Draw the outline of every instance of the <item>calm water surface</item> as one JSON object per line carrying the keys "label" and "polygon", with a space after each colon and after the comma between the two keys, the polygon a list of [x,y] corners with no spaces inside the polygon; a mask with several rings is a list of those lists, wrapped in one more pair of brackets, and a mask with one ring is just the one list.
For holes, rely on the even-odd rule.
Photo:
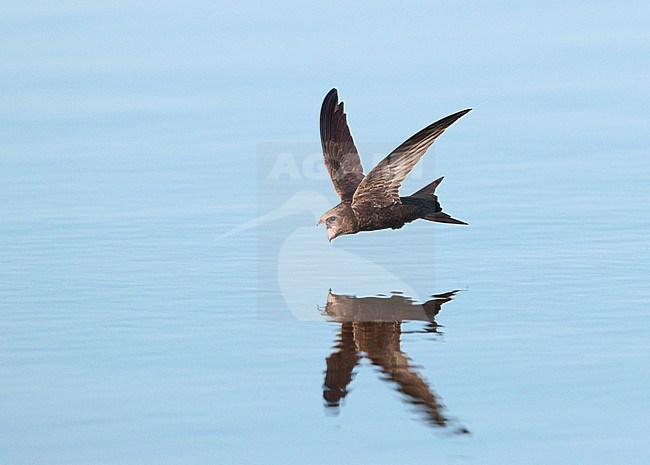
{"label": "calm water surface", "polygon": [[[188,10],[165,4],[141,10],[119,2],[112,8],[89,4],[56,8],[11,6],[2,21],[4,44],[0,171],[0,464],[218,463],[410,463],[643,464],[650,460],[647,433],[650,429],[650,312],[650,182],[647,68],[648,37],[641,3],[615,9],[564,7],[560,19],[536,8],[491,8],[467,17],[447,3],[438,11],[348,10],[341,38],[350,43],[335,67],[323,66],[321,52],[331,50],[329,21],[339,20],[328,10],[194,5]],[[439,193],[445,210],[470,223],[469,228],[418,222],[399,230],[342,237],[329,244],[314,218],[337,201],[330,185],[305,160],[319,151],[317,116],[322,97],[333,84],[339,87],[367,172],[376,153],[388,151],[430,121],[470,105],[476,109],[447,131],[404,187],[409,192],[444,174]],[[296,174],[269,175],[281,152],[298,162]],[[406,34],[387,44],[375,30],[390,18]],[[434,43],[450,33],[454,44],[433,48],[431,61],[421,59],[419,43]],[[408,78],[393,68],[417,60],[423,65]],[[370,45],[362,46],[351,25],[358,20]],[[452,31],[468,21],[467,39]]]}

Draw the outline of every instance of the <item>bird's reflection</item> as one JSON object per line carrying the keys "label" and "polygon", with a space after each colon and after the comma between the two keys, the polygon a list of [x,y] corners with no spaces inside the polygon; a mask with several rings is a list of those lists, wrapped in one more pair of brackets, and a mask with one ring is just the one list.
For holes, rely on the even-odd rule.
{"label": "bird's reflection", "polygon": [[423,304],[415,303],[407,297],[395,294],[388,297],[359,297],[333,294],[330,290],[323,313],[331,321],[341,323],[340,329],[334,352],[326,359],[326,369],[323,393],[327,408],[338,409],[341,401],[348,393],[348,387],[354,376],[354,369],[364,356],[386,376],[385,380],[395,382],[397,390],[406,396],[407,400],[423,412],[428,423],[434,426],[448,429],[456,433],[468,433],[468,430],[447,416],[445,407],[441,403],[439,398],[417,371],[409,358],[401,349],[400,339],[402,332],[402,321],[421,321],[426,323],[424,331],[436,333],[439,327],[435,319],[443,304],[451,300],[456,291],[435,295],[428,301]]}

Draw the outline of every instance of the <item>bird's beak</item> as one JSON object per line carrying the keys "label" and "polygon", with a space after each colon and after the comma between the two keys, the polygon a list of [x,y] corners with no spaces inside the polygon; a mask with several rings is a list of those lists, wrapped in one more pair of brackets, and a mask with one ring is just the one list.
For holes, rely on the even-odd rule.
{"label": "bird's beak", "polygon": [[317,226],[324,223],[323,219],[321,218],[320,218],[317,223],[316,226]]}

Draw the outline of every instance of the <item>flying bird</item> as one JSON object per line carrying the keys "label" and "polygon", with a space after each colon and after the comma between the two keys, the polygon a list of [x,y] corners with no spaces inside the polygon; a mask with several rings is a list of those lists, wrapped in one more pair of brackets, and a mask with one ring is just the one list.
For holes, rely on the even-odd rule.
{"label": "flying bird", "polygon": [[343,102],[339,102],[337,89],[332,89],[326,96],[322,105],[320,117],[320,131],[325,165],[341,202],[321,216],[317,224],[325,223],[329,242],[340,235],[391,228],[395,230],[419,218],[436,222],[467,225],[462,221],[458,220],[443,212],[435,192],[443,177],[437,179],[410,196],[400,197],[398,191],[401,183],[432,144],[447,128],[472,109],[462,110],[433,123],[412,136],[395,149],[364,176],[361,162],[347,123]]}

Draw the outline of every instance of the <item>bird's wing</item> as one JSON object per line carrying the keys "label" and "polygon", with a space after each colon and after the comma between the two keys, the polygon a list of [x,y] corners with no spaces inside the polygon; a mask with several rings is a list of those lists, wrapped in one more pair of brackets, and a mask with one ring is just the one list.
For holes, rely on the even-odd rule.
{"label": "bird's wing", "polygon": [[362,180],[353,196],[352,205],[370,204],[376,207],[383,207],[400,202],[398,191],[403,180],[435,140],[448,127],[472,109],[466,109],[446,117],[428,126],[412,136],[394,150],[371,170],[366,177]]}
{"label": "bird's wing", "polygon": [[337,89],[332,89],[325,98],[322,105],[320,119],[321,142],[323,150],[324,162],[336,191],[342,201],[351,201],[355,191],[363,178],[363,170],[357,149],[354,144],[346,119],[343,102],[338,102]]}

